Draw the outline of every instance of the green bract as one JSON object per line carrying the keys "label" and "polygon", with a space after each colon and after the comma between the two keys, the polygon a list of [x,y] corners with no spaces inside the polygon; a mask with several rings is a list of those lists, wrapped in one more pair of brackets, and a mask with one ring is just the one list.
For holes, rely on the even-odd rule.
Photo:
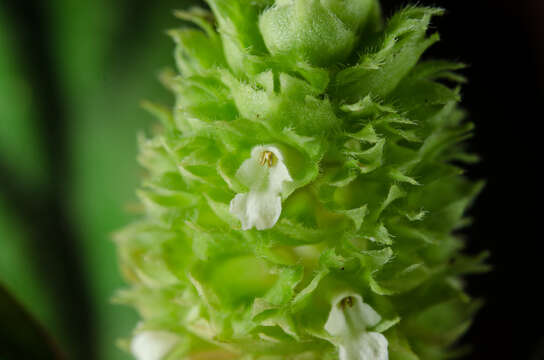
{"label": "green bract", "polygon": [[460,88],[444,85],[460,83],[464,79],[453,72],[463,66],[445,61],[420,61],[421,54],[439,38],[427,33],[431,17],[442,14],[442,9],[408,6],[383,23],[377,1],[369,0],[207,0],[213,13],[197,8],[176,15],[197,25],[169,32],[177,43],[176,56],[179,74],[165,73],[162,79],[177,97],[172,109],[146,104],[162,121],[162,129],[150,139],[142,139],[140,161],[149,173],[138,194],[145,208],[145,217],[117,234],[122,270],[132,287],[119,293],[118,300],[138,308],[142,318],[130,346],[137,359],[298,359],[382,360],[387,359],[442,359],[452,354],[451,346],[467,328],[478,305],[464,293],[460,275],[485,270],[482,257],[471,258],[458,253],[464,244],[453,232],[467,223],[463,213],[483,185],[465,180],[459,164],[475,160],[459,144],[469,136],[473,125],[463,122],[464,114],[457,106]]}

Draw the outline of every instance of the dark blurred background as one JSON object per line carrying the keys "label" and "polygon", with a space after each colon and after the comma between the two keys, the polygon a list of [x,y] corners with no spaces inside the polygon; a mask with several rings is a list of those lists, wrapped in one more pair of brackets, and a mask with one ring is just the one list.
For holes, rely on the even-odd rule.
{"label": "dark blurred background", "polygon": [[[180,25],[172,15],[171,9],[183,8],[200,2],[179,0],[105,0],[85,1],[63,0],[0,0],[0,282],[50,333],[70,359],[118,360],[130,358],[116,346],[116,339],[129,336],[138,316],[130,309],[112,304],[109,299],[123,284],[118,271],[111,233],[130,221],[134,192],[141,176],[136,160],[136,134],[151,127],[154,120],[138,106],[143,98],[171,104],[171,96],[157,83],[157,74],[163,67],[173,67],[173,44],[163,31]],[[472,294],[487,301],[462,343],[474,346],[465,359],[544,359],[544,306],[540,219],[539,213],[541,148],[539,125],[543,121],[544,89],[544,0],[418,0],[418,4],[445,6],[448,15],[433,22],[443,39],[425,56],[459,60],[471,65],[464,73],[470,80],[463,90],[464,105],[477,127],[471,146],[484,160],[468,170],[468,177],[487,179],[488,185],[471,211],[475,223],[464,232],[468,240],[467,253],[490,249],[494,272],[467,279]],[[382,0],[385,15],[389,16],[408,1]],[[0,326],[8,331],[11,324],[0,318]],[[0,337],[0,359],[3,345]]]}

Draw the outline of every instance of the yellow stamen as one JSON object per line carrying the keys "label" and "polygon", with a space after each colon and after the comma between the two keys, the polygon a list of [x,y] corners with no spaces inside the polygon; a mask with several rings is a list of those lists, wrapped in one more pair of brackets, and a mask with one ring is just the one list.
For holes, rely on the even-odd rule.
{"label": "yellow stamen", "polygon": [[352,307],[353,305],[353,299],[351,296],[347,296],[341,300],[339,304],[340,308],[344,309],[347,307]]}
{"label": "yellow stamen", "polygon": [[259,164],[263,167],[266,163],[270,169],[272,167],[275,165],[276,161],[276,157],[273,152],[266,150],[260,154],[259,160]]}

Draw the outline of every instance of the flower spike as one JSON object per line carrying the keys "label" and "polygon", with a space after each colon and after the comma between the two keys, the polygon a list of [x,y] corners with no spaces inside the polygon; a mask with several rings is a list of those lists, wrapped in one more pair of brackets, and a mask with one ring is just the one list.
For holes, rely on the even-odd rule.
{"label": "flower spike", "polygon": [[463,255],[463,241],[455,231],[468,223],[464,213],[483,186],[464,177],[462,159],[471,159],[463,143],[474,129],[459,106],[460,88],[451,82],[463,79],[455,73],[461,64],[421,59],[425,51],[440,38],[429,31],[432,18],[443,13],[442,9],[408,5],[388,19],[382,18],[379,0],[206,0],[211,10],[193,8],[175,14],[192,25],[168,32],[175,39],[177,72],[165,72],[161,78],[176,97],[170,109],[148,103],[146,107],[161,116],[162,126],[148,139],[141,139],[139,160],[148,172],[138,193],[146,215],[115,235],[122,272],[130,286],[116,298],[137,309],[142,320],[131,341],[132,352],[138,360],[222,359],[237,360],[367,360],[447,358],[479,306],[465,291],[462,276],[483,269],[483,258]]}

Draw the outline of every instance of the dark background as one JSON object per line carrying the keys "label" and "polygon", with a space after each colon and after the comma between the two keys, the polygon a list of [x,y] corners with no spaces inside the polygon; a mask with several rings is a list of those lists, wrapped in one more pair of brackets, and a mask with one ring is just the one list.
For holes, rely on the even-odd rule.
{"label": "dark background", "polygon": [[[48,1],[0,0],[0,41],[3,31],[9,47],[0,50],[0,56],[10,61],[5,72],[0,69],[0,86],[17,73],[17,86],[3,88],[0,113],[0,254],[0,280],[55,336],[73,359],[121,359],[127,357],[115,347],[112,339],[128,335],[137,318],[131,310],[111,305],[108,300],[122,284],[117,271],[114,245],[108,240],[112,232],[131,219],[123,205],[131,202],[139,176],[135,156],[137,130],[150,128],[150,118],[138,108],[138,100],[146,98],[167,102],[171,99],[155,80],[158,69],[173,65],[171,54],[174,47],[162,32],[178,24],[171,15],[171,9],[185,7],[189,2],[181,0],[145,1]],[[487,302],[462,342],[473,345],[473,350],[465,359],[544,359],[544,306],[539,206],[541,150],[540,128],[544,95],[544,0],[446,0],[417,2],[423,5],[437,5],[448,9],[447,15],[434,21],[434,28],[440,32],[443,40],[425,56],[458,60],[471,65],[464,73],[469,79],[463,90],[463,104],[477,128],[471,143],[472,148],[484,161],[469,168],[468,177],[487,180],[487,186],[471,211],[475,223],[466,231],[468,252],[476,253],[489,248],[494,272],[468,278],[469,291]],[[19,131],[11,131],[17,116],[5,111],[7,105],[27,108],[20,118],[26,125]],[[384,13],[388,16],[407,2],[383,0]],[[19,97],[8,89],[22,89]]]}

